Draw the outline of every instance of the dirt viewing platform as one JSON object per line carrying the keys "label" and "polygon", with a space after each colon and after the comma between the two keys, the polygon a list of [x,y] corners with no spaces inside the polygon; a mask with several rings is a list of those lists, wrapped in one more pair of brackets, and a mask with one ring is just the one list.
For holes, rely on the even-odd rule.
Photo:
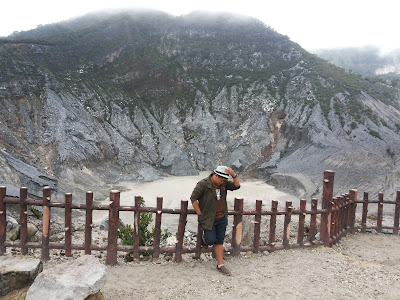
{"label": "dirt viewing platform", "polygon": [[125,263],[109,268],[107,282],[102,291],[105,299],[202,299],[212,297],[218,297],[226,299],[383,299],[399,299],[400,291],[400,236],[369,233],[359,234],[345,236],[340,242],[332,247],[321,246],[305,249],[297,249],[255,254],[244,253],[236,257],[226,256],[226,264],[232,272],[232,277],[224,276],[215,270],[216,261],[206,254],[202,255],[200,260],[194,260],[188,257],[181,263],[155,261],[141,261]]}

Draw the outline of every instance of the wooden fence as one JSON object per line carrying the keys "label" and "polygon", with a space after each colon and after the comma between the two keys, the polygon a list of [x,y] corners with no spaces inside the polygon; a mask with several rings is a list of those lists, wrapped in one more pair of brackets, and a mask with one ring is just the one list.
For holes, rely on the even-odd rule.
{"label": "wooden fence", "polygon": [[[106,265],[116,265],[118,252],[131,252],[134,258],[139,258],[142,252],[151,252],[154,258],[158,258],[160,253],[175,253],[174,262],[181,262],[183,253],[193,253],[195,258],[200,258],[201,253],[211,251],[212,249],[202,249],[201,244],[202,230],[198,226],[196,247],[184,247],[184,234],[188,215],[196,213],[193,209],[188,209],[188,201],[181,201],[181,209],[171,209],[163,208],[163,198],[157,198],[157,207],[141,207],[141,196],[135,196],[135,206],[120,206],[120,192],[113,190],[110,194],[110,203],[106,205],[93,204],[93,192],[86,192],[86,204],[78,204],[72,203],[72,194],[65,194],[65,202],[51,202],[51,190],[48,186],[43,189],[43,200],[31,200],[27,198],[27,188],[20,188],[20,198],[6,197],[6,187],[0,187],[0,254],[4,254],[7,247],[20,248],[22,254],[26,255],[29,248],[41,248],[41,259],[45,261],[50,259],[50,249],[63,249],[66,256],[72,256],[72,250],[83,250],[87,255],[94,251],[106,251]],[[369,200],[366,192],[362,201],[357,199],[357,190],[351,190],[346,194],[333,198],[334,171],[324,171],[322,207],[318,208],[318,199],[312,199],[310,209],[306,208],[306,200],[302,199],[298,208],[293,210],[292,202],[287,201],[284,210],[278,210],[278,201],[271,201],[271,210],[262,210],[262,200],[256,200],[255,210],[244,210],[243,199],[235,198],[234,209],[227,213],[233,216],[233,225],[231,246],[225,249],[234,256],[246,251],[269,251],[305,247],[321,244],[331,246],[348,233],[353,233],[358,229],[364,233],[369,229],[374,229],[381,233],[383,229],[391,229],[393,234],[398,234],[399,228],[400,190],[395,201],[383,200],[383,194],[379,194],[379,200]],[[92,237],[92,214],[94,210],[107,210],[109,214],[109,220],[107,244],[101,245],[93,244]],[[176,237],[178,241],[174,247],[160,247],[162,214],[179,214],[179,219]],[[42,242],[27,242],[28,205],[39,206],[43,207],[42,224]],[[64,243],[50,241],[50,213],[52,208],[63,208],[65,212],[65,234]],[[155,213],[155,226],[153,247],[139,246],[140,228],[140,215],[143,212]],[[20,241],[12,241],[6,240],[6,210],[7,204],[19,205]],[[118,244],[119,220],[119,215],[121,211],[133,212],[133,245],[126,246]],[[72,209],[77,209],[86,211],[85,232],[84,244],[72,244]],[[243,216],[254,216],[254,233],[252,246],[242,246]],[[383,226],[383,206],[394,205],[394,219],[393,226]],[[368,210],[368,205],[374,203],[378,205],[376,222],[375,226],[367,226]],[[267,243],[260,246],[262,218],[269,216],[269,229]],[[283,227],[281,239],[277,238],[277,216],[283,216]],[[356,224],[356,214],[357,204],[362,204],[362,217],[360,226]],[[297,224],[297,239],[291,239],[290,226],[294,219]],[[318,227],[320,238],[316,238]]]}

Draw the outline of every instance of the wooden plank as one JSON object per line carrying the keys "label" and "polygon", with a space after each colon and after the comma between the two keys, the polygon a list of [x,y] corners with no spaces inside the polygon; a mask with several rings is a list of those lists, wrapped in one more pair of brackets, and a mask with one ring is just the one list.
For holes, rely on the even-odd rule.
{"label": "wooden plank", "polygon": [[366,192],[364,192],[363,199],[362,220],[362,227],[361,232],[364,233],[366,232],[366,223],[368,211],[368,193]]}
{"label": "wooden plank", "polygon": [[290,228],[291,218],[292,202],[290,201],[286,201],[285,214],[284,225],[283,244],[283,245],[285,249],[289,249],[290,248],[289,246]]}
{"label": "wooden plank", "polygon": [[160,253],[160,246],[161,230],[162,210],[163,202],[163,198],[161,197],[157,197],[157,211],[155,219],[154,239],[153,248],[154,246],[153,258],[158,258]]}
{"label": "wooden plank", "polygon": [[321,240],[325,245],[329,246],[330,242],[331,232],[330,234],[331,224],[331,217],[332,197],[333,193],[334,175],[334,171],[325,171],[324,174],[323,186],[322,201],[322,209],[327,211],[321,215],[321,221],[320,236]]}
{"label": "wooden plank", "polygon": [[399,224],[400,206],[400,191],[397,191],[396,200],[394,216],[394,226],[393,233],[394,235],[398,235],[399,229]]}
{"label": "wooden plank", "polygon": [[91,251],[92,235],[92,229],[93,225],[92,224],[93,220],[92,222],[93,207],[92,209],[93,203],[93,192],[87,190],[86,195],[86,208],[85,229],[85,254],[91,255]]}
{"label": "wooden plank", "polygon": [[25,202],[27,198],[27,188],[25,187],[21,187],[20,190],[20,199],[19,197],[20,202],[19,206],[20,222],[20,232],[21,252],[25,256],[28,252],[28,248],[26,247],[27,239],[27,227],[28,217],[27,206]]}
{"label": "wooden plank", "polygon": [[51,188],[47,186],[43,188],[43,212],[42,219],[43,223],[42,240],[42,250],[41,257],[42,261],[47,261],[50,259],[49,256],[49,248],[50,226],[50,208],[49,204],[51,200]]}
{"label": "wooden plank", "polygon": [[133,242],[134,247],[133,256],[133,258],[137,258],[136,259],[140,257],[140,253],[139,249],[140,243],[140,208],[142,204],[142,197],[140,196],[135,196],[135,203],[134,222]]}
{"label": "wooden plank", "polygon": [[234,207],[235,212],[233,224],[232,239],[232,243],[231,243],[233,251],[231,254],[234,256],[236,256],[240,254],[241,245],[242,237],[242,233],[243,227],[242,229],[243,213],[243,199],[237,198],[235,198]]}
{"label": "wooden plank", "polygon": [[378,195],[378,199],[379,203],[378,202],[377,220],[377,232],[380,233],[382,232],[382,228],[383,214],[383,193],[379,193]]}
{"label": "wooden plank", "polygon": [[345,196],[343,193],[339,198],[339,213],[337,238],[337,240],[338,242],[343,234],[344,230],[345,211]]}
{"label": "wooden plank", "polygon": [[199,222],[198,225],[196,240],[196,248],[195,255],[192,257],[195,259],[200,259],[202,251],[202,244],[203,230]]}
{"label": "wooden plank", "polygon": [[260,241],[261,221],[261,216],[262,204],[262,200],[256,200],[256,211],[254,225],[254,235],[253,244],[256,254],[258,251],[258,249],[260,245]]}
{"label": "wooden plank", "polygon": [[274,250],[276,246],[276,222],[278,206],[278,202],[274,200],[271,203],[271,209],[272,213],[270,219],[270,226],[269,237],[269,241],[268,243],[271,249],[271,252],[274,251]]}
{"label": "wooden plank", "polygon": [[66,195],[65,193],[65,229],[64,227],[65,235],[65,243],[64,247],[66,257],[71,257],[72,255],[71,245],[72,241],[72,206],[71,208],[72,202],[72,195],[71,193],[67,193]]}
{"label": "wooden plank", "polygon": [[6,248],[4,245],[6,238],[6,204],[4,201],[4,199],[6,195],[6,187],[1,185],[0,190],[0,254],[5,254],[6,250]]}
{"label": "wooden plank", "polygon": [[356,215],[357,203],[357,199],[358,191],[355,189],[351,189],[349,192],[351,204],[350,205],[349,217],[349,221],[350,233],[354,234],[355,232],[355,225]]}
{"label": "wooden plank", "polygon": [[186,200],[182,200],[181,203],[181,212],[179,220],[177,236],[177,242],[175,250],[175,254],[174,261],[177,262],[181,262],[182,260],[182,253],[184,236],[186,223],[187,223],[187,217],[188,201]]}
{"label": "wooden plank", "polygon": [[315,236],[317,232],[316,223],[317,225],[317,221],[318,200],[315,198],[314,197],[311,201],[311,210],[310,221],[309,236],[308,238],[309,242],[314,243],[315,241]]}
{"label": "wooden plank", "polygon": [[108,239],[107,251],[106,262],[107,265],[117,265],[117,253],[118,239],[119,217],[120,193],[118,190],[112,190],[110,194],[110,199],[111,201],[109,213]]}
{"label": "wooden plank", "polygon": [[306,201],[305,199],[301,199],[300,202],[300,209],[301,213],[299,215],[298,237],[297,242],[300,247],[303,247],[304,243],[304,231],[305,221],[306,213],[305,215],[306,205]]}
{"label": "wooden plank", "polygon": [[344,198],[344,212],[343,229],[343,235],[344,237],[347,233],[349,229],[349,218],[350,202],[350,198],[349,194],[346,194]]}
{"label": "wooden plank", "polygon": [[345,214],[344,205],[344,195],[340,195],[342,196],[338,197],[338,206],[339,212],[337,224],[337,230],[336,234],[337,238],[337,241],[339,241],[341,236],[343,232],[343,228],[344,224],[343,225],[344,219],[344,212]]}
{"label": "wooden plank", "polygon": [[[332,209],[333,211],[331,215],[331,231],[330,233],[332,242],[335,243],[340,233],[340,197],[334,197],[333,200]],[[329,245],[332,246],[332,245],[333,244]]]}

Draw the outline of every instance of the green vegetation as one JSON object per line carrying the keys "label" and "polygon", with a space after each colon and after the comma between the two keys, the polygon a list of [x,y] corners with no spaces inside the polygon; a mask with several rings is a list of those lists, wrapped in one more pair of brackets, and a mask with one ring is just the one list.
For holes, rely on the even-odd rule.
{"label": "green vegetation", "polygon": [[[309,60],[308,67],[313,71],[306,75],[310,79],[314,89],[313,91],[320,105],[328,124],[330,124],[328,115],[331,109],[331,102],[333,99],[333,107],[340,120],[343,127],[344,125],[344,116],[346,115],[354,119],[355,122],[360,123],[364,122],[364,116],[370,118],[375,124],[379,125],[379,119],[375,112],[370,109],[365,107],[361,100],[361,93],[364,92],[376,99],[393,106],[399,108],[399,104],[396,100],[396,90],[386,84],[384,80],[380,79],[372,78],[363,79],[362,77],[346,72],[344,69],[328,64],[314,55],[311,55]],[[340,94],[345,97],[344,101],[340,102],[335,98],[335,94]]]}
{"label": "green vegetation", "polygon": [[[86,93],[85,86],[101,100],[108,111],[107,118],[112,114],[110,101],[118,100],[118,105],[132,112],[134,107],[147,108],[158,121],[162,121],[164,111],[171,105],[178,107],[182,121],[193,107],[197,91],[203,93],[209,102],[210,109],[214,108],[212,102],[223,88],[227,88],[229,99],[232,86],[236,88],[240,105],[247,96],[262,96],[266,89],[276,103],[276,107],[285,108],[293,102],[301,106],[308,120],[315,105],[319,104],[329,127],[331,127],[330,114],[333,108],[343,128],[347,119],[355,124],[364,123],[366,116],[378,125],[383,123],[376,114],[362,103],[362,92],[400,109],[397,99],[399,91],[392,87],[398,85],[399,80],[393,80],[392,85],[382,78],[370,77],[365,78],[329,63],[305,51],[286,37],[279,34],[259,21],[251,18],[241,18],[227,14],[206,15],[195,13],[180,17],[173,17],[163,13],[130,12],[118,14],[91,15],[67,22],[43,26],[31,31],[14,34],[6,39],[0,39],[0,74],[2,82],[21,82],[22,94],[41,100],[47,86],[60,94],[68,92],[78,97]],[[185,130],[185,140],[191,140],[191,131]],[[301,93],[306,87],[308,92]]]}
{"label": "green vegetation", "polygon": [[29,210],[33,215],[36,219],[41,219],[42,217],[42,212],[41,212],[38,210],[33,206],[29,206],[28,208]]}
{"label": "green vegetation", "polygon": [[191,142],[189,141],[193,139],[194,137],[195,139],[195,133],[193,131],[186,127],[183,127],[184,139],[187,142]]}
{"label": "green vegetation", "polygon": [[[153,246],[154,238],[154,229],[155,231],[154,225],[151,231],[149,229],[150,224],[153,220],[152,213],[148,212],[140,212],[139,231],[139,246]],[[122,241],[122,245],[133,245],[134,239],[133,230],[132,226],[128,224],[125,228],[120,229],[118,236]],[[173,234],[166,229],[161,233],[160,241],[164,241]],[[143,197],[141,201],[141,206],[144,207],[145,202],[144,202]],[[143,255],[147,256],[151,254],[147,252]]]}
{"label": "green vegetation", "polygon": [[373,130],[369,130],[370,135],[372,135],[372,136],[382,140],[382,139],[378,132],[377,132]]}

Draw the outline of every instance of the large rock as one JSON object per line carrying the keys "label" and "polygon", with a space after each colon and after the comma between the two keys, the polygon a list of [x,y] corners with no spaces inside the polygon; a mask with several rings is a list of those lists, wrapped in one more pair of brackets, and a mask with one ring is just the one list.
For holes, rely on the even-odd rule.
{"label": "large rock", "polygon": [[35,236],[38,231],[39,231],[36,225],[32,224],[33,223],[28,223],[27,226],[27,238],[28,242],[34,242],[35,240]]}
{"label": "large rock", "polygon": [[6,216],[6,235],[7,239],[12,240],[10,241],[15,241],[19,236],[20,227],[16,219],[12,217],[8,216]]}
{"label": "large rock", "polygon": [[38,259],[34,259],[21,256],[17,256],[13,257],[9,256],[0,256],[0,296],[6,295],[14,290],[17,290],[29,285],[33,282],[38,274],[42,271],[43,267],[42,262]]}
{"label": "large rock", "polygon": [[[20,239],[20,226],[15,218],[8,216],[6,216],[6,236],[8,240],[14,241]],[[38,230],[37,226],[31,223],[27,223],[27,241],[30,242],[34,242],[35,240],[35,236],[38,231]]]}
{"label": "large rock", "polygon": [[[107,231],[109,227],[109,216],[108,214],[104,216],[103,217],[103,218],[98,220],[94,220],[93,224],[94,222],[95,227],[97,227],[101,230]],[[119,221],[119,229],[124,229],[126,226],[120,218]]]}
{"label": "large rock", "polygon": [[71,262],[64,263],[52,268],[44,270],[36,279],[26,295],[26,300],[34,300],[39,299],[44,300],[48,299],[51,300],[55,299],[60,300],[66,299],[77,300],[84,299],[91,295],[99,292],[106,282],[106,266],[102,264],[93,256],[89,255],[85,255]]}

